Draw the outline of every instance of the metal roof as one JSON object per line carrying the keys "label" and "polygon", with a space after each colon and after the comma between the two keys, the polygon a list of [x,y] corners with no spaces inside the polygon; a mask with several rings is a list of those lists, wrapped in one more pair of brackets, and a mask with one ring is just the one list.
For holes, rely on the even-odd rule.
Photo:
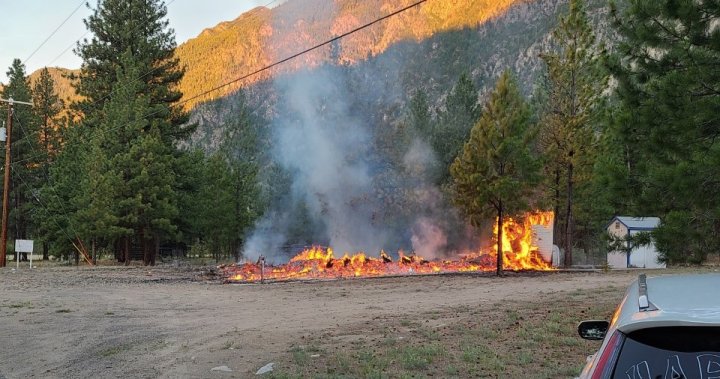
{"label": "metal roof", "polygon": [[630,285],[619,308],[619,313],[614,316],[611,328],[616,328],[625,333],[640,329],[651,327],[674,326],[720,326],[720,298],[713,291],[720,286],[720,273],[700,274],[647,277],[647,292],[649,302],[658,309],[641,311],[639,305],[639,289],[637,280]]}
{"label": "metal roof", "polygon": [[619,216],[615,216],[611,222],[611,223],[617,220],[623,224],[629,229],[643,229],[647,230],[656,228],[660,223],[660,218],[656,217],[639,217]]}

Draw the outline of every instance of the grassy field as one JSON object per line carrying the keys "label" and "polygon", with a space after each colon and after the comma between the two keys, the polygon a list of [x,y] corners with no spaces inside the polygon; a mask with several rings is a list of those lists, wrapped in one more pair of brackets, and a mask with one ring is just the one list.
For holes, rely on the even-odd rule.
{"label": "grassy field", "polygon": [[577,376],[588,355],[599,347],[599,343],[582,340],[576,333],[578,319],[608,319],[624,293],[624,288],[609,286],[598,290],[563,293],[551,293],[531,301],[521,302],[500,302],[479,308],[462,307],[422,314],[412,318],[379,317],[321,334],[307,336],[290,348],[273,373],[272,378],[462,378],[479,377],[502,378],[564,378]]}

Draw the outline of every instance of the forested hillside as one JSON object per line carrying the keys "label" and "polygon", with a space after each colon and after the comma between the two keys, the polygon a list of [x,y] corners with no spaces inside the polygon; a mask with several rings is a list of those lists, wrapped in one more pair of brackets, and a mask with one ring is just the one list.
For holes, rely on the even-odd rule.
{"label": "forested hillside", "polygon": [[[432,1],[401,13],[241,82],[233,82],[249,71],[322,42],[397,9],[383,2],[358,2],[290,1],[272,10],[259,8],[206,32],[176,49],[162,1],[109,0],[101,6],[118,17],[109,17],[99,9],[88,21],[94,28],[111,27],[126,45],[90,40],[78,47],[84,61],[76,87],[83,97],[72,104],[78,115],[65,129],[54,127],[65,120],[52,75],[47,70],[33,87],[20,60],[13,62],[3,96],[36,103],[34,110],[17,111],[17,134],[16,162],[25,162],[12,188],[19,206],[11,218],[21,235],[42,234],[46,252],[61,252],[84,243],[110,250],[127,263],[141,250],[145,264],[153,264],[163,242],[201,254],[285,262],[294,247],[320,243],[342,252],[412,251],[428,258],[443,258],[471,251],[488,251],[493,237],[500,242],[502,219],[522,217],[532,210],[554,210],[554,243],[564,251],[564,265],[576,264],[573,251],[583,253],[581,263],[602,263],[609,245],[603,226],[613,215],[656,216],[664,221],[651,235],[667,262],[703,262],[718,243],[707,238],[718,231],[715,202],[717,75],[711,63],[717,60],[717,6],[643,0],[609,3],[599,0],[556,0],[507,3]],[[154,25],[146,36],[126,32],[125,17]],[[648,234],[613,242],[622,249],[648,243]],[[217,99],[196,99],[195,94],[229,81],[235,84],[211,94]],[[689,222],[694,226],[694,235],[683,232]],[[502,273],[502,254],[498,254],[498,273]],[[67,227],[78,239],[68,241]]]}
{"label": "forested hillside", "polygon": [[[467,230],[463,215],[451,203],[450,165],[459,153],[480,113],[486,95],[503,73],[508,69],[526,97],[543,90],[544,65],[540,55],[553,49],[551,35],[560,16],[568,11],[568,2],[561,0],[536,2],[522,2],[509,6],[503,14],[471,26],[438,32],[424,39],[410,38],[397,42],[375,55],[372,45],[354,61],[325,59],[308,63],[304,57],[289,67],[305,66],[297,71],[287,69],[246,86],[243,91],[194,107],[192,119],[199,124],[190,144],[212,154],[223,143],[225,124],[233,123],[239,112],[253,112],[257,149],[254,159],[260,166],[258,177],[268,211],[249,238],[246,253],[253,257],[260,251],[269,254],[279,251],[281,243],[303,244],[324,243],[343,249],[363,248],[367,251],[404,249],[420,252],[428,256],[440,256],[488,242],[487,238]],[[592,2],[586,7],[594,29],[603,31],[609,22],[604,2]],[[328,46],[325,54],[342,54],[342,48]],[[329,166],[328,162],[342,162],[343,168]],[[318,150],[331,156],[315,156]]]}
{"label": "forested hillside", "polygon": [[[191,97],[233,79],[254,71],[264,66],[356,28],[415,2],[415,0],[343,0],[339,1],[323,0],[288,1],[272,9],[260,7],[244,14],[232,21],[222,23],[201,33],[198,37],[190,40],[178,47],[177,55],[188,70],[179,87],[186,97]],[[277,68],[274,73],[287,73],[315,67],[323,63],[354,64],[379,55],[398,42],[419,42],[437,33],[472,27],[504,14],[517,0],[464,0],[460,1],[431,1],[342,39],[332,46],[314,51]],[[239,87],[235,86],[214,92],[200,101],[220,97]],[[248,78],[243,84],[247,85],[267,78],[269,73]]]}

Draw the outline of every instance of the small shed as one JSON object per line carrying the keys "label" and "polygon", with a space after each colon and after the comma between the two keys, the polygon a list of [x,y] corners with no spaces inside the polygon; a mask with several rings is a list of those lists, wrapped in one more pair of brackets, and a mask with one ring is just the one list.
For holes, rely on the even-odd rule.
{"label": "small shed", "polygon": [[[609,252],[607,258],[609,268],[666,268],[665,263],[658,262],[658,254],[653,241],[650,245],[635,247],[628,256],[625,252],[615,251]],[[641,232],[646,232],[654,230],[660,223],[659,217],[638,217],[616,216],[610,222],[606,229],[609,234],[619,238],[625,238]]]}

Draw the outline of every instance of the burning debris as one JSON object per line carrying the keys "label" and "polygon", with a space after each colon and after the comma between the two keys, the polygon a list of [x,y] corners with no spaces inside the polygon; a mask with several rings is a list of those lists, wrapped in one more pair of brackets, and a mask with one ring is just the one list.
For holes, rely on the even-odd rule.
{"label": "burning debris", "polygon": [[[229,282],[285,281],[290,280],[352,278],[355,277],[373,277],[464,272],[487,272],[495,270],[496,251],[492,250],[460,254],[456,260],[427,260],[420,256],[398,252],[398,258],[394,259],[382,250],[378,258],[370,257],[361,252],[353,255],[346,253],[340,258],[336,258],[332,249],[317,246],[305,250],[292,258],[288,263],[280,265],[267,265],[263,257],[254,263],[246,263],[224,267],[224,275]],[[550,226],[553,221],[553,212],[536,212],[526,216],[522,223],[508,218],[503,225],[503,249],[505,269],[514,271],[531,270],[547,271],[552,269],[549,261],[539,251],[533,231],[533,226]]]}

